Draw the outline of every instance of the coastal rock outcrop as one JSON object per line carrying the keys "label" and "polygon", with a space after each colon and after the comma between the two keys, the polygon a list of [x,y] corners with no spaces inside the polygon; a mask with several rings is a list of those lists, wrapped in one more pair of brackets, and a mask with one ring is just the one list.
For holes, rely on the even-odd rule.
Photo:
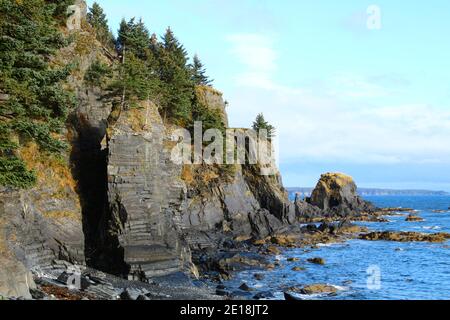
{"label": "coastal rock outcrop", "polygon": [[343,216],[349,216],[356,213],[369,212],[373,212],[376,208],[370,203],[362,199],[357,193],[357,187],[354,181],[350,176],[340,173],[329,173],[322,175],[316,187],[313,191],[311,197],[307,201],[310,205],[317,207],[325,212],[330,212],[336,215]]}
{"label": "coastal rock outcrop", "polygon": [[446,241],[450,239],[450,234],[446,233],[432,233],[432,234],[413,232],[393,232],[388,231],[384,232],[373,232],[361,235],[359,238],[363,240],[374,241],[383,241],[406,242],[424,242],[441,243]]}

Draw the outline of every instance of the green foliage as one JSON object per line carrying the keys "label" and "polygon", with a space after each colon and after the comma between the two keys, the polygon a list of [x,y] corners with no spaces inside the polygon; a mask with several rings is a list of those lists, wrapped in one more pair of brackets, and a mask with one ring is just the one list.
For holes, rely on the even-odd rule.
{"label": "green foliage", "polygon": [[85,79],[86,83],[92,86],[97,85],[95,86],[103,87],[105,83],[105,78],[109,77],[112,75],[112,71],[109,65],[105,64],[100,61],[96,60],[89,68],[86,73],[85,75]]}
{"label": "green foliage", "polygon": [[119,53],[127,55],[130,51],[132,53],[137,57],[144,60],[149,58],[150,50],[149,51],[150,41],[150,35],[148,30],[142,20],[137,21],[133,18],[127,22],[123,19],[121,23],[118,31],[117,46]]}
{"label": "green foliage", "polygon": [[202,121],[204,130],[213,129],[219,129],[225,135],[225,125],[222,118],[221,114],[215,110],[208,107],[202,104],[196,100],[193,106],[192,116],[194,121]]}
{"label": "green foliage", "polygon": [[57,153],[65,149],[66,145],[55,137],[64,126],[69,109],[74,105],[74,99],[72,95],[62,88],[61,83],[69,74],[70,66],[59,69],[52,69],[49,65],[49,57],[67,43],[58,30],[60,19],[64,14],[66,7],[72,1],[55,1],[33,0],[22,1],[10,0],[0,0],[0,72],[0,91],[9,97],[0,103],[0,184],[22,188],[30,186],[36,181],[33,173],[28,171],[23,161],[19,158],[17,150],[22,142],[33,140],[45,151]]}
{"label": "green foliage", "polygon": [[193,62],[191,66],[190,65],[191,70],[191,74],[192,80],[193,81],[195,85],[200,85],[207,86],[211,85],[212,81],[206,75],[206,71],[203,65],[198,56],[199,55],[194,55]]}
{"label": "green foliage", "polygon": [[262,113],[257,115],[255,122],[254,122],[252,127],[255,131],[259,132],[259,130],[263,129],[267,130],[269,140],[275,136],[275,131],[276,131],[275,127],[269,124],[265,119]]}
{"label": "green foliage", "polygon": [[47,0],[46,2],[55,6],[54,12],[53,16],[58,19],[62,22],[66,22],[65,21],[68,15],[67,14],[67,10],[68,6],[73,5],[75,1],[73,0]]}
{"label": "green foliage", "polygon": [[186,50],[179,42],[169,27],[162,39],[162,43],[157,48],[156,56],[158,64],[156,71],[160,80],[162,81],[161,96],[162,96],[161,107],[164,117],[171,119],[178,124],[186,126],[192,119],[192,101],[194,97],[194,85],[191,79],[190,70],[188,64],[188,56]]}
{"label": "green foliage", "polygon": [[133,53],[129,53],[126,58],[125,62],[119,66],[119,71],[118,69],[119,78],[111,84],[110,89],[118,95],[125,95],[125,100],[124,102],[126,106],[132,106],[139,100],[147,100],[151,97],[155,99],[158,95],[160,83],[158,78],[152,73],[149,65],[149,61],[144,61],[136,57]]}
{"label": "green foliage", "polygon": [[96,2],[94,2],[93,6],[89,8],[89,11],[87,15],[87,20],[91,26],[95,29],[97,39],[103,44],[108,46],[113,44],[114,37],[109,29],[108,25],[108,21],[104,12],[100,5]]}

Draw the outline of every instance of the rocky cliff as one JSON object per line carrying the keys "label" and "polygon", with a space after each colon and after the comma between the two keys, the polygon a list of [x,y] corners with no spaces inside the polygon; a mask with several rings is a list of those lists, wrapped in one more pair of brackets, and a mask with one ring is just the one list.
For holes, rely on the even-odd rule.
{"label": "rocky cliff", "polygon": [[[0,189],[0,254],[4,268],[0,272],[0,295],[29,297],[28,289],[34,286],[29,272],[39,273],[62,270],[69,264],[85,265],[130,279],[142,280],[179,271],[198,273],[191,261],[191,251],[205,248],[217,248],[227,239],[263,238],[295,220],[295,210],[289,202],[280,178],[260,176],[257,168],[250,166],[235,166],[225,171],[211,166],[177,165],[169,159],[174,143],[171,139],[172,125],[164,123],[153,101],[140,102],[137,108],[119,111],[117,100],[102,89],[100,85],[87,85],[84,80],[87,70],[96,60],[112,66],[116,58],[96,40],[91,29],[83,19],[78,23],[70,20],[65,34],[73,36],[74,42],[52,59],[59,66],[75,60],[77,65],[65,85],[76,94],[78,105],[67,121],[66,140],[71,146],[63,159],[56,160],[45,158],[33,144],[23,148],[21,152],[29,167],[39,173],[38,184],[30,190]],[[222,115],[224,122],[228,123],[223,99],[220,93],[212,89],[199,87],[203,104]],[[72,8],[83,15],[85,3],[78,1],[79,8]],[[7,280],[16,278],[25,279],[20,281]]]}

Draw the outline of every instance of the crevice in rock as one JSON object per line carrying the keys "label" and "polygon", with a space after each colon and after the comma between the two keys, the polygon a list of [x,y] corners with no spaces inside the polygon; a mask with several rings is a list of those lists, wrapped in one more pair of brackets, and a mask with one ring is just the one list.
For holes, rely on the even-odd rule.
{"label": "crevice in rock", "polygon": [[106,134],[107,122],[105,121],[94,127],[82,113],[71,115],[70,120],[72,135],[72,145],[71,156],[72,172],[77,182],[77,191],[81,200],[83,223],[83,230],[85,237],[85,250],[86,264],[90,267],[116,275],[126,275],[127,271],[124,262],[124,253],[116,236],[109,232],[109,223],[111,216],[111,212],[108,199],[107,167],[108,163],[108,149],[102,149],[101,143]]}

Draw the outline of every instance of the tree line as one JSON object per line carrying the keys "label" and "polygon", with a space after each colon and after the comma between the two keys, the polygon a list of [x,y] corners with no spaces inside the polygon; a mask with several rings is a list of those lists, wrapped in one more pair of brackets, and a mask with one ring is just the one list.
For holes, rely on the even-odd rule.
{"label": "tree line", "polygon": [[[36,184],[36,173],[28,169],[20,154],[20,148],[30,142],[35,142],[43,153],[58,157],[68,148],[63,135],[68,115],[77,106],[73,93],[64,88],[63,84],[75,66],[73,62],[61,67],[52,64],[51,59],[58,50],[69,45],[73,38],[64,37],[60,30],[67,18],[67,7],[73,4],[75,0],[0,0],[0,185],[18,188],[28,188]],[[149,31],[142,20],[132,19],[122,20],[115,38],[109,28],[106,15],[98,3],[94,3],[87,16],[87,21],[92,28],[98,41],[105,47],[114,50],[118,60],[111,66],[95,60],[85,74],[86,84],[101,87],[114,96],[121,97],[121,107],[125,109],[139,107],[139,101],[149,100],[157,105],[165,121],[191,129],[195,121],[202,121],[205,129],[214,128],[226,130],[221,115],[207,106],[196,96],[196,89],[200,86],[209,87],[213,81],[206,75],[206,69],[197,55],[190,59],[186,50],[169,27],[161,38]],[[253,127],[262,127],[274,130],[260,114]]]}

